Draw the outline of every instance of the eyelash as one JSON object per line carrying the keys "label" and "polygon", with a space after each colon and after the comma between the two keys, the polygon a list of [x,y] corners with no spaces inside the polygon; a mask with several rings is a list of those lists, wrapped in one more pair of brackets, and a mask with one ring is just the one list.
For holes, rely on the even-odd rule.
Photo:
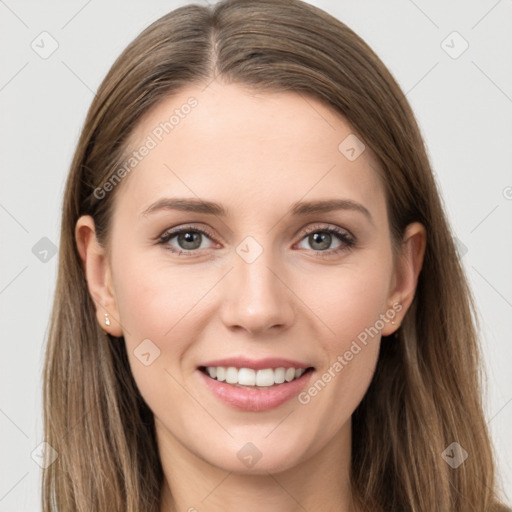
{"label": "eyelash", "polygon": [[[328,227],[324,225],[318,225],[310,228],[305,232],[300,240],[313,233],[328,233],[337,236],[342,245],[337,248],[323,251],[312,251],[318,253],[319,258],[326,258],[334,256],[341,252],[350,250],[355,246],[356,242],[355,238],[350,235],[343,229],[335,227]],[[165,245],[173,238],[177,235],[187,232],[192,232],[204,235],[211,239],[215,238],[208,230],[190,226],[186,226],[175,230],[164,232],[158,239],[158,244]],[[166,249],[178,255],[192,256],[196,256],[199,251],[197,249],[189,251],[173,248],[169,244]]]}
{"label": "eyelash", "polygon": [[[335,256],[340,253],[352,249],[356,244],[356,240],[343,229],[335,227],[329,227],[325,225],[316,225],[306,230],[302,236],[301,241],[309,235],[313,233],[328,233],[336,236],[341,243],[339,247],[322,251],[312,251],[318,253],[316,257],[323,258],[327,258]],[[164,232],[158,239],[158,244],[165,245],[174,237],[183,233],[190,232],[199,233],[206,236],[211,239],[215,238],[207,229],[201,229],[191,226],[184,226],[184,227],[171,231]],[[166,249],[179,256],[196,256],[199,251],[197,249],[186,251],[180,249],[172,248],[169,244]]]}

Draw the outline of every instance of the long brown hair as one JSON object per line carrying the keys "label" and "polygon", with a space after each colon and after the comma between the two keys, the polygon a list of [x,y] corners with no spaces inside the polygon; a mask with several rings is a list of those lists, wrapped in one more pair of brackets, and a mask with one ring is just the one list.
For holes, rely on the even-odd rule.
{"label": "long brown hair", "polygon": [[[43,511],[157,512],[163,478],[152,413],[140,395],[130,370],[123,338],[105,337],[95,318],[95,303],[90,295],[73,234],[78,217],[92,214],[100,243],[107,244],[113,202],[120,186],[100,198],[95,192],[105,184],[126,158],[129,137],[142,115],[190,83],[208,83],[216,77],[260,90],[296,92],[319,99],[344,116],[377,157],[385,189],[393,242],[398,242],[409,222],[420,221],[427,229],[427,247],[415,297],[396,338],[382,344],[374,379],[353,416],[351,479],[354,496],[364,510],[431,512],[462,511],[487,512],[499,510],[492,448],[482,406],[482,364],[479,353],[475,308],[450,232],[417,123],[405,96],[386,67],[362,39],[341,22],[317,8],[297,0],[226,0],[211,6],[188,5],[170,12],[145,29],[116,60],[99,88],[87,116],[69,172],[63,206],[58,275],[44,369],[44,439],[58,452],[58,457],[42,474]],[[442,453],[455,441],[470,455],[456,470],[446,463]]]}

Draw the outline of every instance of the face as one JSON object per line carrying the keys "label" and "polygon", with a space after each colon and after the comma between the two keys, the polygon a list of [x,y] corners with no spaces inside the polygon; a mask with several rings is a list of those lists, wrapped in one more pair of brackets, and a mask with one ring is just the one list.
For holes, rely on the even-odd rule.
{"label": "face", "polygon": [[[276,472],[300,464],[349,433],[351,415],[363,397],[372,379],[382,335],[397,329],[391,322],[401,315],[384,192],[371,151],[355,144],[354,131],[344,118],[319,101],[293,93],[258,93],[239,85],[226,85],[216,81],[208,87],[190,86],[158,106],[143,119],[131,138],[132,151],[139,151],[136,164],[117,186],[108,260],[108,281],[113,297],[107,308],[126,343],[131,369],[140,392],[154,414],[160,446],[174,446],[214,466],[237,472]],[[313,208],[325,201],[337,201],[336,208]],[[171,129],[165,124],[174,112]],[[198,206],[200,201],[215,203],[209,206]]]}

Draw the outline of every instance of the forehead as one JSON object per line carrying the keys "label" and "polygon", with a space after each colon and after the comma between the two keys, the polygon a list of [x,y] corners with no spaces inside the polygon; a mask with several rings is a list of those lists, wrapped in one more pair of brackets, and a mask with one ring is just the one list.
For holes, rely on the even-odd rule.
{"label": "forehead", "polygon": [[303,199],[346,197],[378,206],[383,200],[383,191],[377,171],[377,163],[368,147],[362,146],[362,137],[355,133],[345,118],[324,103],[310,96],[292,92],[260,92],[238,84],[226,84],[215,81],[208,85],[190,85],[157,105],[139,123],[132,135],[128,156],[138,153],[122,186],[122,192],[131,208],[140,208],[157,197],[164,195],[197,197],[254,208],[265,209],[281,204],[289,205]]}

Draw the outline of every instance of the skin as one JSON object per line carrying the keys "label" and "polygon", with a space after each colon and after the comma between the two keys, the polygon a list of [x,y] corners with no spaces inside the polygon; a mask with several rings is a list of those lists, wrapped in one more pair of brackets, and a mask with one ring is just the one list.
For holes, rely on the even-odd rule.
{"label": "skin", "polygon": [[[344,118],[323,103],[294,93],[257,93],[243,86],[216,81],[206,88],[191,85],[150,112],[135,129],[131,142],[135,149],[168,114],[194,96],[199,104],[118,184],[108,250],[96,242],[92,217],[82,216],[76,224],[76,239],[100,325],[114,336],[124,336],[133,375],[141,393],[155,416],[157,439],[166,481],[161,494],[161,511],[240,511],[354,511],[349,483],[352,414],[366,392],[375,369],[381,337],[397,330],[413,298],[425,248],[425,229],[418,222],[408,226],[397,258],[393,257],[383,184],[377,173],[377,164],[368,147],[355,161],[349,161],[337,147],[353,130]],[[220,402],[205,386],[196,367],[207,360],[233,356],[291,358],[315,366],[310,383],[320,378],[366,327],[374,326],[380,315],[392,310],[395,302],[403,307],[382,329],[317,395],[304,405],[295,398],[274,409],[262,412],[239,411]],[[161,197],[201,198],[221,203],[230,213],[226,217],[164,209],[146,216],[140,213]],[[214,237],[199,236],[201,245],[192,256],[174,254],[156,240],[165,230],[188,225],[210,231]],[[371,220],[357,210],[338,210],[299,217],[287,214],[293,202],[332,198],[350,199],[364,206],[371,213]],[[342,243],[334,234],[322,252],[305,230],[320,225],[314,232],[337,225],[356,237],[356,246],[333,253]],[[250,264],[235,251],[248,235],[255,239],[264,252]],[[160,349],[160,356],[146,367],[133,352],[147,338]],[[250,441],[263,455],[253,467],[245,467],[236,455]],[[166,246],[187,250],[176,236]],[[105,326],[105,311],[112,323]]]}

